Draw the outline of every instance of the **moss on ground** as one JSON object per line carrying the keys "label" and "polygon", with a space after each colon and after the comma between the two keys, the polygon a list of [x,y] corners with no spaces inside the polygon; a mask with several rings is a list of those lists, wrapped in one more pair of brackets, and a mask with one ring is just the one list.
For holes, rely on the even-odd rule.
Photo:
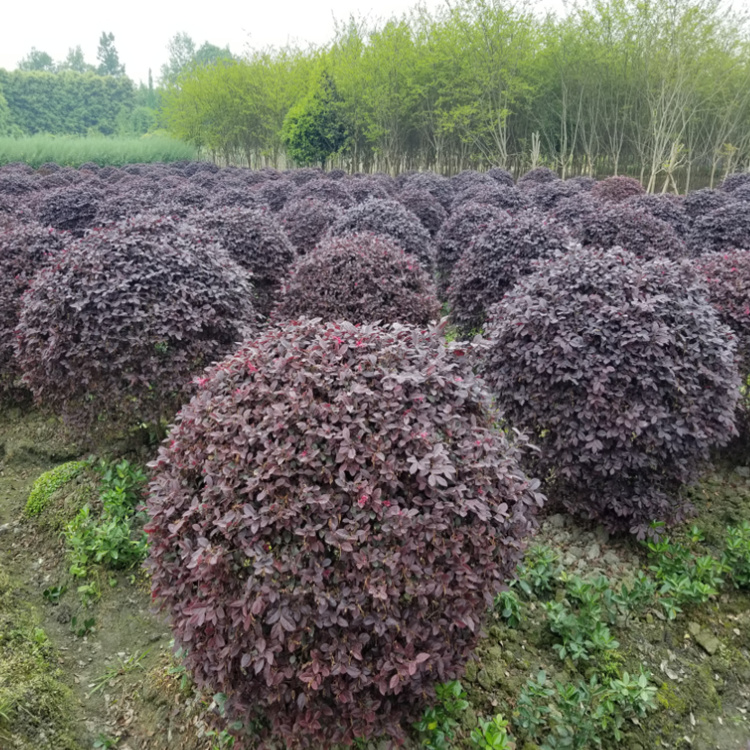
{"label": "moss on ground", "polygon": [[83,471],[88,463],[81,461],[71,461],[57,466],[44,473],[34,482],[25,507],[24,511],[27,516],[37,516],[49,505],[54,495]]}
{"label": "moss on ground", "polygon": [[0,572],[0,705],[2,712],[0,719],[0,735],[7,748],[15,750],[81,750],[75,733],[76,707],[70,688],[63,681],[64,676],[57,663],[57,658],[44,630],[38,626],[29,609],[22,604],[12,589],[11,580],[7,574]]}

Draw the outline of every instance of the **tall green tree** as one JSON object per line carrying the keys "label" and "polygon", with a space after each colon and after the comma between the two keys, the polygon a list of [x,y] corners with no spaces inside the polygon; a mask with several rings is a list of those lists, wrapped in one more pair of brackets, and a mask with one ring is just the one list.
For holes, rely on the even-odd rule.
{"label": "tall green tree", "polygon": [[114,45],[114,37],[113,33],[102,32],[99,41],[97,52],[97,59],[99,63],[97,70],[98,74],[102,76],[125,76],[125,66],[119,62],[119,55]]}
{"label": "tall green tree", "polygon": [[56,67],[52,58],[48,53],[32,47],[28,55],[19,62],[17,68],[22,71],[31,71],[56,72]]}
{"label": "tall green tree", "polygon": [[68,70],[79,73],[95,72],[95,67],[85,61],[84,55],[81,46],[79,44],[74,48],[69,48],[66,58],[56,67],[58,71]]}
{"label": "tall green tree", "polygon": [[282,139],[288,154],[296,164],[306,166],[318,164],[324,169],[328,159],[333,155],[341,152],[348,144],[349,133],[343,101],[337,91],[333,80],[328,73],[323,73],[317,88],[304,99],[290,109],[284,120],[282,132]]}

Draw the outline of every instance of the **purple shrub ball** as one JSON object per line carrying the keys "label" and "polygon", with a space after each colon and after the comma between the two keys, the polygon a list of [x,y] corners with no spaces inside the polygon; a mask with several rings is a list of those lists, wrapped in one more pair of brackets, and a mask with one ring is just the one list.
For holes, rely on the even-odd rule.
{"label": "purple shrub ball", "polygon": [[145,215],[93,232],[67,246],[50,265],[37,273],[23,297],[16,337],[16,356],[25,383],[40,405],[63,416],[71,427],[85,436],[101,430],[116,434],[145,422],[154,424],[171,417],[187,395],[192,376],[230,350],[255,323],[250,277],[209,237],[189,225],[163,217]]}
{"label": "purple shrub ball", "polygon": [[362,204],[358,204],[345,211],[341,218],[333,224],[329,232],[329,236],[336,237],[349,233],[370,232],[388,237],[394,241],[408,254],[415,256],[427,272],[432,272],[434,263],[434,247],[429,233],[417,217],[396,200],[369,199]]}
{"label": "purple shrub ball", "polygon": [[433,239],[447,218],[448,214],[437,199],[428,191],[414,187],[404,189],[397,195],[397,199],[411,212],[418,217]]}
{"label": "purple shrub ball", "polygon": [[313,198],[330,202],[335,204],[345,209],[349,208],[355,204],[355,200],[349,187],[348,181],[342,180],[335,180],[324,178],[319,178],[307,182],[297,190],[295,198],[299,199],[304,198]]}
{"label": "purple shrub ball", "polygon": [[742,186],[750,185],[750,172],[743,172],[731,174],[724,178],[719,188],[725,192],[732,193]]}
{"label": "purple shrub ball", "polygon": [[605,204],[605,208],[587,219],[581,234],[583,244],[605,249],[620,247],[643,259],[653,259],[659,257],[678,259],[689,257],[689,249],[670,224],[655,217],[649,211],[635,208],[624,202]]}
{"label": "purple shrub ball", "polygon": [[314,198],[297,198],[288,202],[278,215],[279,222],[298,254],[303,255],[309,253],[326,233],[332,224],[341,218],[343,211],[337,204]]}
{"label": "purple shrub ball", "polygon": [[224,247],[235,262],[251,273],[254,287],[254,303],[256,311],[264,316],[268,316],[273,306],[278,289],[296,255],[295,249],[275,214],[266,209],[233,208],[211,209],[191,214],[188,220],[209,233]]}
{"label": "purple shrub ball", "polygon": [[487,175],[500,184],[510,187],[515,187],[515,181],[512,174],[508,170],[498,167],[494,167],[488,170]]}
{"label": "purple shrub ball", "polygon": [[347,320],[354,323],[365,323],[379,321],[385,323],[408,323],[423,326],[440,318],[440,305],[433,282],[415,258],[404,253],[402,249],[386,238],[368,233],[359,233],[326,240],[308,254],[295,262],[279,294],[279,300],[272,316],[274,320],[294,319],[304,316],[326,320]]}
{"label": "purple shrub ball", "polygon": [[689,246],[696,255],[707,253],[734,250],[750,251],[750,203],[739,201],[732,201],[727,204],[697,218],[693,222],[687,241]]}
{"label": "purple shrub ball", "polygon": [[537,185],[556,181],[560,179],[559,175],[554,171],[546,167],[537,167],[527,172],[518,179],[517,184],[518,188],[524,190]]}
{"label": "purple shrub ball", "polygon": [[551,221],[538,211],[526,211],[513,216],[503,215],[490,224],[469,246],[455,265],[447,295],[451,308],[451,318],[464,335],[482,329],[489,308],[496,302],[524,275],[531,273],[535,260],[554,258],[567,251],[571,238],[566,228]]}
{"label": "purple shrub ball", "polygon": [[490,223],[506,214],[490,205],[467,202],[450,215],[441,228],[435,239],[436,249],[436,269],[438,277],[438,286],[440,293],[444,296],[450,283],[450,279],[454,266],[475,238],[482,233]]}
{"label": "purple shrub ball", "polygon": [[654,520],[670,524],[683,520],[691,510],[679,489],[697,479],[711,449],[726,444],[735,431],[734,419],[739,390],[733,336],[706,298],[706,289],[688,262],[677,263],[662,259],[643,263],[627,251],[578,248],[553,262],[540,263],[537,272],[523,278],[492,310],[485,334],[490,344],[479,370],[496,395],[498,408],[509,425],[525,433],[541,452],[526,455],[528,468],[550,478],[548,488],[574,514],[599,522],[613,532],[626,531],[644,538]]}
{"label": "purple shrub ball", "polygon": [[183,407],[154,464],[148,503],[152,594],[170,618],[176,646],[185,648],[187,667],[199,688],[226,694],[226,715],[246,724],[261,718],[254,739],[277,746],[322,748],[387,735],[400,744],[408,727],[434,699],[436,684],[461,677],[494,597],[513,573],[534,523],[533,512],[544,500],[518,466],[518,451],[495,426],[489,395],[439,328],[342,324],[304,319],[271,328],[205,373],[192,400]]}
{"label": "purple shrub ball", "polygon": [[441,204],[446,211],[449,212],[455,196],[455,191],[452,182],[443,176],[430,172],[419,172],[411,175],[403,181],[403,185],[402,189],[413,188],[424,189],[431,193]]}
{"label": "purple shrub ball", "polygon": [[530,204],[525,194],[516,188],[492,181],[492,182],[471,185],[457,194],[451,208],[451,212],[455,212],[464,204],[469,202],[489,205],[513,213],[529,208]]}
{"label": "purple shrub ball", "polygon": [[591,191],[592,196],[597,199],[605,202],[620,203],[633,196],[645,194],[645,190],[640,182],[633,178],[625,176],[612,176],[598,182],[593,187]]}
{"label": "purple shrub ball", "polygon": [[18,323],[22,297],[35,274],[55,259],[70,239],[67,235],[32,222],[12,222],[5,225],[0,222],[0,395],[10,398],[20,397],[21,390],[18,381],[20,373],[15,357],[14,348],[15,330]]}
{"label": "purple shrub ball", "polygon": [[693,222],[700,217],[710,213],[716,209],[723,207],[732,202],[732,197],[724,191],[706,188],[688,193],[683,200],[683,205],[690,221]]}

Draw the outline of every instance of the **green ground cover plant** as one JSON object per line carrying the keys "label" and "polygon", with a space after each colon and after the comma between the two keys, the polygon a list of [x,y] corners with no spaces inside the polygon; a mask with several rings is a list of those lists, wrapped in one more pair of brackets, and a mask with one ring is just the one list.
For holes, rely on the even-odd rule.
{"label": "green ground cover plant", "polygon": [[41,475],[35,482],[29,495],[24,512],[28,517],[39,515],[47,506],[52,496],[66,484],[76,478],[89,464],[85,461],[72,461],[57,466]]}
{"label": "green ground cover plant", "polygon": [[22,138],[0,137],[0,166],[11,163],[22,162],[36,168],[47,163],[54,163],[64,166],[78,167],[88,162],[103,166],[119,166],[144,163],[171,162],[197,159],[197,153],[194,147],[182,141],[166,136],[151,136],[136,138],[78,137],[36,135]]}

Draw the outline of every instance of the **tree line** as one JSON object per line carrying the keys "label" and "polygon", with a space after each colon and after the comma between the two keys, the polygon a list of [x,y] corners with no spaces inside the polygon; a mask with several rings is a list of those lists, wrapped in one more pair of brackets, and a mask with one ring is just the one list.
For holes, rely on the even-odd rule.
{"label": "tree line", "polygon": [[126,75],[125,66],[120,60],[113,32],[102,32],[97,49],[97,65],[87,61],[80,46],[70,47],[64,60],[56,61],[46,52],[33,47],[12,72],[0,68],[0,136],[25,136],[38,134],[128,136],[140,135],[158,129],[161,91],[190,66],[211,65],[220,60],[233,59],[230,50],[206,42],[199,48],[188,34],[178,32],[168,44],[169,60],[162,66],[159,80],[155,83],[150,70],[147,83],[136,84]]}
{"label": "tree line", "polygon": [[419,6],[404,16],[373,25],[355,18],[337,26],[331,43],[320,48],[263,50],[214,65],[190,68],[168,83],[162,98],[162,120],[171,132],[220,159],[253,165],[334,164],[355,171],[429,169],[447,173],[499,164],[516,172],[544,164],[563,174],[633,174],[652,190],[690,188],[750,163],[750,47],[747,16],[726,9],[720,0],[587,0],[575,4],[565,16],[540,18],[525,3],[501,0],[448,0],[434,12]]}

